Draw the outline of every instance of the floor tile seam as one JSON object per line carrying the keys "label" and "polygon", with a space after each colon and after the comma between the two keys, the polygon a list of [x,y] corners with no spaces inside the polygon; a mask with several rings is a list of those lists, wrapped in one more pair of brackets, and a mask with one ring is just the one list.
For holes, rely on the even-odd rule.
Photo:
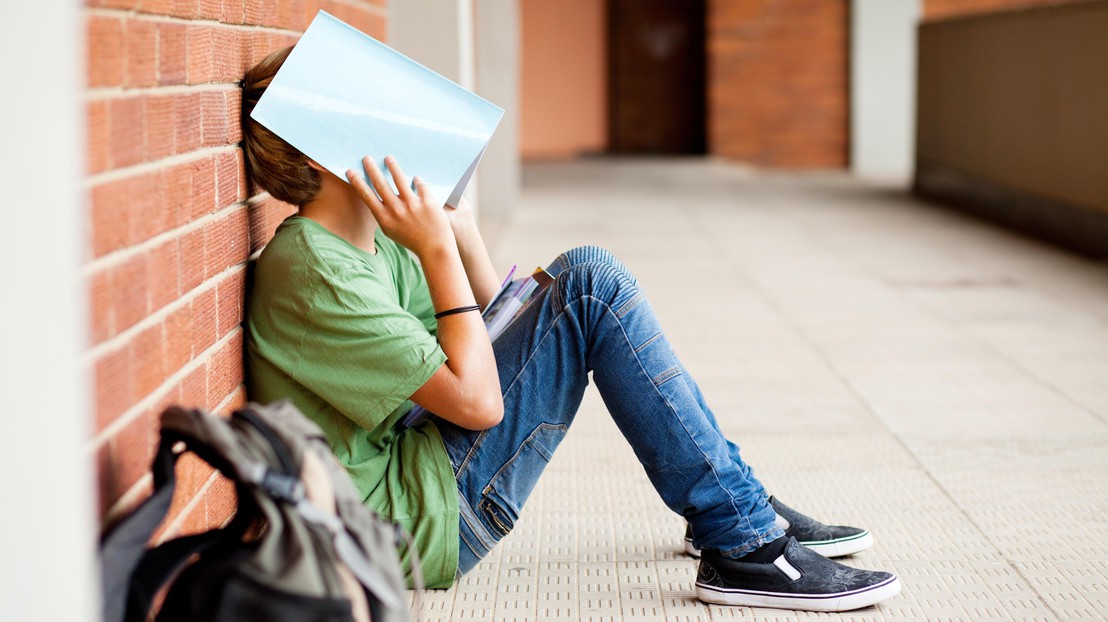
{"label": "floor tile seam", "polygon": [[[788,331],[811,353],[816,357],[824,368],[830,372],[839,385],[846,389],[855,401],[874,423],[880,424],[887,434],[899,440],[901,445],[919,466],[923,467],[919,460],[910,449],[908,449],[899,436],[859,393],[834,364],[823,350],[802,327],[797,324],[769,291],[746,271],[733,262],[727,262],[729,270],[746,283],[750,290],[758,295],[767,306],[780,320]],[[709,238],[715,246],[719,244],[717,240]]]}
{"label": "floor tile seam", "polygon": [[911,294],[904,296],[917,307],[960,334],[964,335],[975,342],[986,351],[1007,363],[1021,374],[1073,406],[1091,416],[1093,420],[1108,429],[1108,413],[1102,414],[1095,409],[1064,390],[1048,379],[1041,376],[1018,359],[995,344],[989,341],[926,302]]}
{"label": "floor tile seam", "polygon": [[[732,272],[737,273],[763,300],[782,321],[820,360],[826,368],[874,420],[882,425],[890,435],[913,460],[925,475],[947,499],[953,507],[958,508],[962,516],[974,529],[979,537],[988,542],[1039,600],[1043,606],[1049,609],[1057,619],[1062,619],[1057,612],[1021,571],[1008,560],[985,533],[983,529],[956,500],[948,490],[908,444],[902,436],[890,427],[886,421],[874,410],[869,402],[847,378],[830,357],[815,341],[785,310],[771,293],[735,263],[727,264]],[[846,259],[847,264],[860,270],[872,279],[873,275]],[[840,260],[844,260],[842,253],[835,249],[834,255]]]}
{"label": "floor tile seam", "polygon": [[[898,296],[962,336],[967,337],[988,352],[1008,364],[1023,375],[1092,417],[1096,421],[1108,426],[1108,419],[1098,413],[1094,409],[1066,393],[1048,380],[1039,376],[1009,354],[919,298],[910,294]],[[862,274],[875,283],[881,283],[881,277],[845,253],[841,249],[824,238],[808,233],[813,243],[832,255],[857,272]],[[807,334],[802,327],[796,325],[788,315],[770,297],[753,279],[749,280],[761,292],[774,309],[785,319],[787,324],[803,335],[803,339],[810,347],[819,352],[826,365],[833,365],[820,347]],[[844,377],[834,368],[835,376],[848,385],[852,393],[859,397],[852,384],[846,383]],[[890,428],[890,432],[906,445],[903,439]],[[870,406],[863,400],[868,411]],[[909,454],[916,455],[910,448]]]}
{"label": "floor tile seam", "polygon": [[[997,546],[982,527],[973,517],[955,498],[951,492],[912,448],[901,435],[888,426],[865,398],[834,363],[823,349],[818,346],[803,329],[795,324],[791,318],[780,309],[775,301],[769,302],[792,328],[798,331],[802,339],[808,343],[832,373],[866,410],[883,423],[890,435],[903,450],[916,464],[919,469],[934,485],[974,530],[979,538],[988,543],[993,550],[1018,577],[1043,606],[1050,610],[1057,620],[1064,619],[1059,613],[1029,579]],[[1013,614],[1005,606],[1005,610],[1009,615]]]}
{"label": "floor tile seam", "polygon": [[[1108,426],[1108,415],[1102,415],[1093,408],[1067,393],[1053,383],[1037,374],[1010,354],[982,337],[909,291],[896,296],[955,332],[969,339],[987,352],[1005,362],[1020,373],[1090,416],[1104,426]],[[807,228],[802,228],[813,244],[836,258],[854,271],[865,276],[874,283],[883,284],[883,279],[870,268],[853,258],[840,247],[824,237],[812,234]],[[1052,293],[1035,286],[1034,290],[1068,309],[1089,315],[1088,311],[1071,305],[1067,302],[1059,299]]]}

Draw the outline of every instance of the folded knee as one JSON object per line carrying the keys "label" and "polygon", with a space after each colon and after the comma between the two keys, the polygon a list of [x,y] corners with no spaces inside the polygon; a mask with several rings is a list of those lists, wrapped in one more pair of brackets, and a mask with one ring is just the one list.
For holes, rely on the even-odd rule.
{"label": "folded knee", "polygon": [[618,260],[611,252],[604,248],[592,245],[583,245],[572,249],[564,253],[569,265],[589,263],[619,264]]}
{"label": "folded knee", "polygon": [[621,273],[633,284],[637,283],[631,271],[610,251],[602,247],[591,245],[586,245],[574,248],[562,254],[559,258],[560,268],[564,270],[581,264],[599,264],[609,266]]}
{"label": "folded knee", "polygon": [[601,262],[578,263],[571,266],[558,275],[554,286],[559,303],[563,306],[582,297],[589,297],[602,301],[617,311],[630,302],[640,297],[637,284],[629,274],[613,265]]}

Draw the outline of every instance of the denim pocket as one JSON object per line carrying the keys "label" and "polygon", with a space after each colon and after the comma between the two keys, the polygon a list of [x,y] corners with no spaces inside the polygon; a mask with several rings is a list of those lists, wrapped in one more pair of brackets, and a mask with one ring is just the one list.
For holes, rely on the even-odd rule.
{"label": "denim pocket", "polygon": [[536,427],[514,454],[496,473],[486,487],[476,509],[490,530],[502,537],[512,530],[519,513],[567,430],[567,425],[543,423]]}

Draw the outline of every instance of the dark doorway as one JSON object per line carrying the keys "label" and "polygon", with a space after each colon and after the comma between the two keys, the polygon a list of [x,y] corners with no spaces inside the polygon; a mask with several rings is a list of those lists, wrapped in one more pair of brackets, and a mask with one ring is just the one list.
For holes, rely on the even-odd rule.
{"label": "dark doorway", "polygon": [[611,152],[629,154],[700,154],[706,152],[705,103],[705,0],[609,0],[608,9],[610,83],[609,88],[609,143]]}

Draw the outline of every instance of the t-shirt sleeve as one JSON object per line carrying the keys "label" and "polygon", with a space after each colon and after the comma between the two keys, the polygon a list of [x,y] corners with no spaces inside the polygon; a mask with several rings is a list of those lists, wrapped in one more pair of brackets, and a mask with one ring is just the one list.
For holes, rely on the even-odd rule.
{"label": "t-shirt sleeve", "polygon": [[447,359],[434,337],[420,320],[400,306],[394,299],[395,294],[370,273],[356,270],[349,270],[337,275],[319,290],[308,312],[310,327],[306,332],[292,377],[364,428],[373,429],[429,379]]}

